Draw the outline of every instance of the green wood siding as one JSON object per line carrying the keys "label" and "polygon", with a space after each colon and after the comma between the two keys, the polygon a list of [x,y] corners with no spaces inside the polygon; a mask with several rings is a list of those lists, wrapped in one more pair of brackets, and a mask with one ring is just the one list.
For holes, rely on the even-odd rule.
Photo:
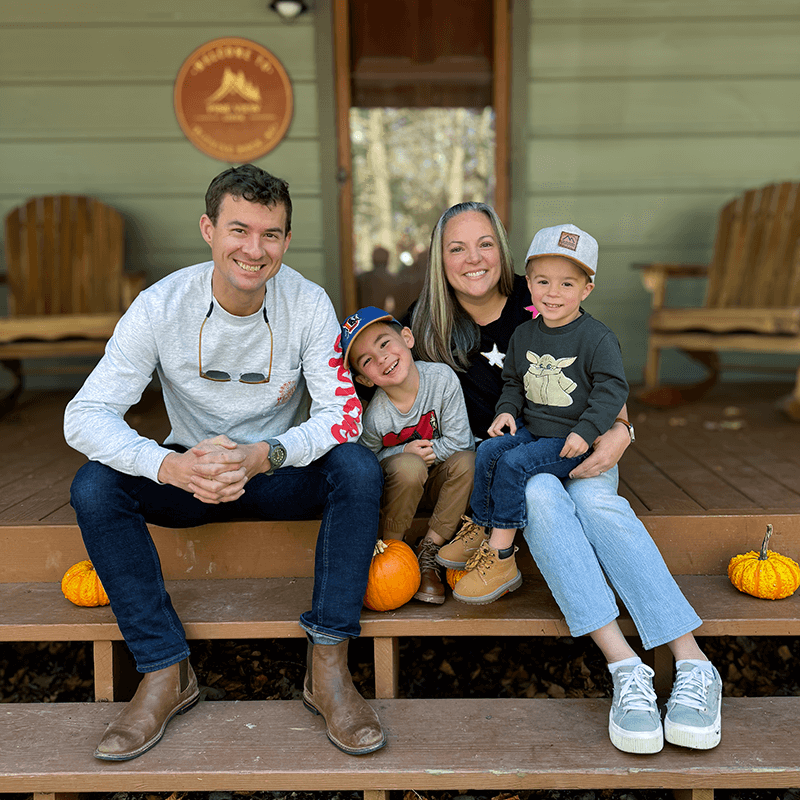
{"label": "green wood siding", "polygon": [[82,3],[40,2],[5,4],[0,9],[0,85],[2,171],[0,215],[32,195],[66,192],[91,194],[118,208],[126,218],[128,266],[146,271],[150,283],[181,266],[208,258],[209,250],[199,235],[198,220],[203,211],[203,197],[210,179],[229,165],[200,153],[184,136],[173,113],[172,84],[183,61],[198,45],[221,36],[250,38],[273,52],[288,71],[294,90],[294,115],[286,138],[257,164],[289,181],[294,203],[294,236],[286,262],[323,286],[338,282],[338,274],[324,270],[322,198],[314,19],[309,15],[286,25],[263,3],[235,0],[226,3],[162,1]]}
{"label": "green wood siding", "polygon": [[[600,276],[586,307],[613,325],[621,339],[630,380],[639,381],[644,360],[648,298],[630,264],[654,260],[705,261],[710,254],[719,207],[745,188],[800,177],[800,6],[793,0],[513,0],[516,21],[524,18],[527,29],[514,27],[513,188],[512,239],[519,260],[536,228],[570,219],[590,231],[600,242]],[[119,208],[126,220],[129,268],[145,270],[151,283],[176,268],[209,257],[197,227],[207,182],[227,165],[198,152],[183,136],[172,110],[173,81],[184,58],[200,44],[223,35],[251,38],[274,52],[290,74],[295,94],[294,117],[284,142],[257,163],[289,181],[295,203],[294,236],[286,261],[338,297],[332,78],[320,65],[330,63],[329,0],[316,0],[316,10],[288,25],[267,9],[267,0],[147,0],[106,2],[31,0],[0,4],[0,215],[34,194],[72,192],[90,193]],[[700,302],[704,287],[696,281],[671,291],[675,303]],[[664,359],[666,377],[683,380],[692,368],[678,355]]]}
{"label": "green wood siding", "polygon": [[[613,326],[621,339],[629,380],[640,382],[644,363],[649,300],[631,263],[657,261],[708,262],[719,208],[742,190],[770,182],[800,179],[800,59],[800,6],[788,0],[720,2],[716,0],[643,2],[636,0],[531,0],[527,10],[529,25],[526,108],[515,112],[518,123],[525,125],[525,220],[515,208],[514,248],[522,254],[536,228],[570,220],[594,234],[601,245],[597,288],[586,303],[587,309]],[[679,354],[665,354],[661,375],[668,380],[684,381],[698,370]],[[677,305],[702,302],[704,286],[699,280],[671,289],[670,300]],[[796,359],[771,357],[768,363],[796,368]],[[764,363],[765,358],[740,356],[739,363]]]}

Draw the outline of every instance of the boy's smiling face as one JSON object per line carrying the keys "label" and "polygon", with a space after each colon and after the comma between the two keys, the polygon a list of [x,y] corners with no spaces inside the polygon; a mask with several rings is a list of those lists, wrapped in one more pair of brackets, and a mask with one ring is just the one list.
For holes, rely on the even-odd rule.
{"label": "boy's smiling face", "polygon": [[560,256],[543,256],[530,259],[526,267],[526,277],[533,303],[547,327],[561,327],[575,320],[580,314],[580,304],[593,290],[594,284],[589,281],[586,273],[569,260]]}
{"label": "boy's smiling face", "polygon": [[402,385],[413,370],[413,357],[411,352],[414,342],[413,334],[408,327],[400,329],[395,325],[377,321],[365,328],[351,344],[348,360],[353,371],[355,380],[365,386],[389,387]]}

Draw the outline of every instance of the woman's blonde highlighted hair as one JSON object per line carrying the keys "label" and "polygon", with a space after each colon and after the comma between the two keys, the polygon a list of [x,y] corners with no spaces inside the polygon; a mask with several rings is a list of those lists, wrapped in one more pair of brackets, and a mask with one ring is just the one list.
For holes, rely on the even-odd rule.
{"label": "woman's blonde highlighted hair", "polygon": [[485,214],[491,223],[499,251],[501,271],[497,288],[503,296],[510,296],[514,281],[514,267],[507,234],[502,222],[493,208],[485,203],[471,201],[457,204],[446,210],[439,219],[432,232],[427,269],[422,292],[414,310],[411,327],[415,340],[414,352],[417,359],[425,361],[446,363],[457,371],[466,371],[470,365],[470,355],[480,346],[480,331],[477,324],[461,305],[447,279],[444,268],[443,247],[444,228],[451,219],[463,213],[473,211]]}

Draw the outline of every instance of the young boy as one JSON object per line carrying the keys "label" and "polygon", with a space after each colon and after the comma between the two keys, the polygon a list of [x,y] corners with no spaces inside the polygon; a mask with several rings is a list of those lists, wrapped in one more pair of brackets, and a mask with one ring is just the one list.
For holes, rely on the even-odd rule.
{"label": "young boy", "polygon": [[470,502],[474,523],[491,529],[484,558],[470,560],[467,574],[458,582],[453,596],[464,603],[485,604],[522,585],[522,576],[515,564],[513,540],[517,529],[527,525],[524,487],[530,477],[542,471],[564,478],[587,456],[592,442],[611,427],[629,395],[618,340],[611,330],[582,310],[580,304],[594,290],[598,251],[597,240],[572,224],[543,229],[536,234],[526,255],[526,278],[538,317],[519,326],[511,337],[503,368],[504,388],[495,409],[496,417],[488,430],[489,438],[478,446],[475,465],[476,481]]}
{"label": "young boy", "polygon": [[409,529],[419,504],[432,509],[428,531],[416,548],[422,579],[416,599],[430,603],[443,604],[445,597],[436,557],[439,548],[453,537],[466,507],[472,487],[474,471],[474,442],[459,381],[451,368],[443,364],[414,361],[411,350],[415,341],[410,330],[384,311],[375,307],[365,307],[343,321],[341,342],[345,367],[351,369],[355,381],[364,386],[377,388],[363,416],[363,432],[359,441],[374,452],[382,465],[385,478],[381,511],[381,538],[403,539]]}

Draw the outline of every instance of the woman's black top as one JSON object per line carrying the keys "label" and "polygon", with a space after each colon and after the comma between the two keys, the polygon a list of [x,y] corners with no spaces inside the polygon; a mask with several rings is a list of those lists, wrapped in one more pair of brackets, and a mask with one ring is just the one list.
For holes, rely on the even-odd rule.
{"label": "woman's black top", "polygon": [[[503,387],[502,374],[503,362],[511,336],[518,325],[532,318],[532,312],[525,307],[533,304],[524,275],[515,275],[512,291],[498,319],[484,326],[479,326],[481,336],[480,347],[470,355],[471,364],[466,372],[456,372],[463,390],[472,433],[478,438],[486,439],[488,429],[495,417],[494,409]],[[403,318],[402,323],[409,326],[416,302]]]}

